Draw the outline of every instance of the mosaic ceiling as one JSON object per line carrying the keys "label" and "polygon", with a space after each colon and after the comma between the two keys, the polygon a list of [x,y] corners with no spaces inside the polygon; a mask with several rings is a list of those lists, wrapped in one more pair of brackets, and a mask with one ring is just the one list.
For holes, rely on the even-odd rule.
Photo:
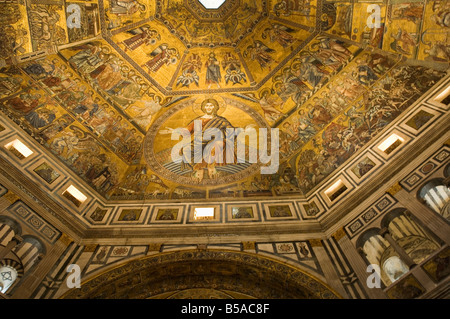
{"label": "mosaic ceiling", "polygon": [[[417,99],[445,75],[450,59],[450,6],[448,1],[430,0],[329,1],[315,0],[227,0],[217,9],[207,9],[197,0],[108,0],[82,1],[0,0],[2,15],[0,19],[0,57],[4,62],[0,76],[0,109],[101,195],[108,199],[192,199],[222,197],[308,195],[353,155],[376,136]],[[204,105],[209,101],[214,107],[214,126],[221,128],[279,128],[279,169],[274,174],[261,174],[260,164],[249,161],[211,165],[203,163],[191,165],[174,161],[170,152],[179,141],[170,139],[174,129],[185,128],[192,131],[194,120],[201,119],[205,126],[211,115]],[[14,57],[44,51],[42,58],[21,62]],[[379,13],[379,23],[369,27],[368,15]],[[261,149],[260,145],[247,145],[247,157]],[[80,21],[71,19],[75,12]]]}

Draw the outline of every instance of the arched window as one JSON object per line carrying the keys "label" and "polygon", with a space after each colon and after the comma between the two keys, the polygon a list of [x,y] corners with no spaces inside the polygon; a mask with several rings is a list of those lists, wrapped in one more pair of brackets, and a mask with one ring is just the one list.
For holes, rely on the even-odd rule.
{"label": "arched window", "polygon": [[444,217],[446,220],[450,221],[450,189],[445,183],[443,179],[433,179],[426,183],[419,191],[418,195],[421,200],[429,207],[438,214]]}
{"label": "arched window", "polygon": [[362,234],[358,240],[358,247],[360,247],[368,263],[372,265],[376,265],[380,268],[381,272],[379,275],[383,283],[388,286],[397,280],[402,276],[409,271],[409,267],[403,262],[398,254],[390,244],[380,233],[380,229],[373,228]]}
{"label": "arched window", "polygon": [[407,210],[403,208],[398,208],[386,214],[381,223],[383,228],[388,230],[388,233],[398,245],[411,259],[414,264],[419,264],[434,252],[439,250],[440,246],[436,240],[408,214]]}

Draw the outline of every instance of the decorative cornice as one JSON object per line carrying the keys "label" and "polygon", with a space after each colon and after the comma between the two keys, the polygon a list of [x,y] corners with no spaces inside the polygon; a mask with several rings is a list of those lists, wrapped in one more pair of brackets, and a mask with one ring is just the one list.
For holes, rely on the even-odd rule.
{"label": "decorative cornice", "polygon": [[[67,292],[62,298],[67,299],[96,298],[108,298],[121,299],[127,294],[127,298],[147,298],[158,295],[170,289],[179,289],[179,283],[193,285],[191,279],[198,278],[198,268],[207,278],[212,279],[219,289],[230,289],[236,291],[245,291],[256,294],[258,298],[299,298],[332,299],[340,298],[339,294],[318,279],[297,268],[269,257],[247,252],[204,250],[206,251],[190,250],[157,254],[136,259],[104,272],[83,283],[81,289],[73,289]],[[131,292],[126,285],[116,286],[117,280],[129,280],[137,287]],[[177,282],[172,282],[166,274],[172,271],[177,271]],[[247,279],[243,282],[232,280],[237,275],[243,275]],[[248,285],[253,285],[256,281],[261,289],[254,290]],[[286,289],[278,289],[280,281]],[[203,284],[206,282],[200,279],[197,284]],[[250,266],[252,271],[247,271]],[[117,289],[108,289],[114,287]]]}

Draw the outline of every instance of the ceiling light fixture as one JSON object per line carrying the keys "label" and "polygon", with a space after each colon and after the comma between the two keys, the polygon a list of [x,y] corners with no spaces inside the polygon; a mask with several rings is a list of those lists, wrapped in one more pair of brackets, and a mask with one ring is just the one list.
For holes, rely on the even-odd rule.
{"label": "ceiling light fixture", "polygon": [[22,159],[29,157],[33,152],[27,146],[17,139],[5,145],[5,148],[11,151],[18,157]]}
{"label": "ceiling light fixture", "polygon": [[227,0],[199,0],[200,3],[207,9],[217,9]]}
{"label": "ceiling light fixture", "polygon": [[347,190],[347,186],[343,183],[341,179],[340,179],[337,181],[330,187],[325,191],[325,195],[332,201],[333,201],[338,197],[344,192]]}
{"label": "ceiling light fixture", "polygon": [[67,198],[69,199],[78,207],[83,203],[86,201],[87,197],[76,188],[75,186],[71,185],[64,191],[63,195]]}
{"label": "ceiling light fixture", "polygon": [[450,86],[449,86],[441,92],[434,100],[443,104],[448,105],[450,104]]}
{"label": "ceiling light fixture", "polygon": [[387,154],[389,154],[401,144],[404,142],[404,139],[396,134],[392,134],[384,141],[378,146],[378,150],[379,149]]}

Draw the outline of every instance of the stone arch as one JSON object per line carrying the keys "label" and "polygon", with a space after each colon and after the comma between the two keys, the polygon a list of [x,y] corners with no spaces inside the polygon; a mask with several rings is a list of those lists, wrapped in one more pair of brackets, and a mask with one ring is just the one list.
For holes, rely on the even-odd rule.
{"label": "stone arch", "polygon": [[243,296],[260,299],[335,299],[341,297],[325,284],[311,275],[291,265],[269,257],[245,252],[210,250],[191,250],[163,253],[133,260],[105,272],[83,283],[80,289],[72,289],[61,297],[65,299],[130,299],[165,298],[182,298],[185,292],[189,291],[198,295],[205,292],[215,296],[221,296],[238,297]]}

